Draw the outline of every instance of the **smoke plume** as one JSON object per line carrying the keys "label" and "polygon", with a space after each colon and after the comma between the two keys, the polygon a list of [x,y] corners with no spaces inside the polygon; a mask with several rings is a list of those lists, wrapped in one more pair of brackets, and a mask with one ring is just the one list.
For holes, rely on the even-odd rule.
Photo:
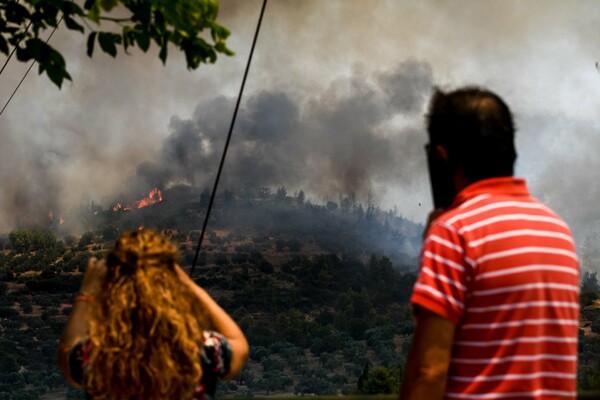
{"label": "smoke plume", "polygon": [[[238,188],[250,185],[273,187],[283,185],[296,190],[304,189],[319,199],[330,198],[337,199],[338,195],[353,193],[365,197],[370,192],[377,198],[376,186],[395,185],[412,186],[417,178],[415,168],[423,169],[422,145],[426,139],[424,133],[412,128],[420,123],[425,102],[432,90],[433,80],[431,68],[427,63],[410,60],[390,69],[369,74],[356,67],[349,78],[335,82],[315,97],[304,99],[284,91],[263,91],[249,96],[240,111],[225,167],[223,187]],[[168,187],[176,184],[207,185],[213,180],[223,147],[236,98],[219,97],[200,103],[191,118],[172,117],[170,124],[170,134],[163,143],[158,157],[138,166],[133,187]],[[410,122],[409,126],[399,126],[393,122],[395,117]]]}
{"label": "smoke plume", "polygon": [[[460,0],[449,3],[428,0],[413,2],[390,0],[278,0],[268,4],[224,174],[223,188],[233,189],[241,185],[286,186],[289,193],[301,189],[317,200],[337,200],[339,194],[354,192],[363,203],[370,193],[385,208],[397,205],[399,213],[423,222],[431,204],[422,146],[425,141],[423,115],[433,84],[448,89],[477,83],[498,93],[514,111],[517,124],[518,174],[528,179],[533,194],[549,204],[572,225],[583,258],[598,259],[600,172],[598,110],[600,106],[600,74],[595,65],[600,59],[600,41],[596,40],[600,10],[593,1],[564,2],[556,0],[524,2],[509,0],[478,2]],[[51,41],[64,55],[74,82],[59,91],[45,78],[30,74],[0,119],[0,231],[7,231],[18,225],[47,224],[50,210],[75,232],[83,230],[74,210],[93,201],[106,207],[117,198],[133,201],[153,187],[184,183],[203,187],[212,184],[260,9],[261,0],[221,0],[220,21],[233,31],[228,45],[237,52],[235,57],[220,57],[215,66],[203,66],[193,73],[186,71],[184,58],[172,49],[165,67],[158,60],[156,47],[145,54],[135,50],[114,59],[99,52],[90,60],[85,54],[85,36],[58,29]],[[0,78],[0,98],[6,100],[28,67],[12,60]]]}

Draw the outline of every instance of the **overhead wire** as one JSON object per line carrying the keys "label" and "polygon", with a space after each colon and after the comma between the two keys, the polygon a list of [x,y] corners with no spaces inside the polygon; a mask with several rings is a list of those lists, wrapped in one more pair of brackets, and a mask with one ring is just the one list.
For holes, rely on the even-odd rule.
{"label": "overhead wire", "polygon": [[202,227],[190,273],[190,277],[193,275],[208,223],[215,198],[218,186],[231,139],[243,93],[257,41],[267,2],[267,0],[263,0],[263,2],[259,17],[250,51],[237,100],[222,154],[208,205],[206,210]]}
{"label": "overhead wire", "polygon": [[[5,62],[0,70],[0,76],[4,70],[15,52],[22,39],[23,38],[19,39],[8,56]],[[32,23],[31,21],[30,21],[25,30],[27,32]],[[17,0],[15,4],[19,4],[19,1],[21,0]]]}
{"label": "overhead wire", "polygon": [[[190,276],[193,275],[208,223],[214,202],[219,183],[232,135],[246,82],[261,26],[267,4],[267,0],[263,0],[263,2],[259,16],[250,51],[235,107],[217,172],[208,206],[206,211],[191,270]],[[30,65],[7,101],[0,111],[1,116],[14,96],[36,62],[35,59]],[[57,24],[53,29],[46,41],[46,44],[51,39],[54,33],[62,21],[62,16]],[[0,72],[3,71],[15,49],[14,49]]]}
{"label": "overhead wire", "polygon": [[[7,107],[25,79],[34,65],[35,65],[36,61],[34,60],[30,65],[21,79],[3,107],[0,111],[0,116],[1,116]],[[48,43],[49,41],[52,37],[54,33],[62,21],[63,17],[61,17],[56,25],[52,30],[45,42]]]}
{"label": "overhead wire", "polygon": [[[18,46],[22,40],[22,38],[17,41],[17,42],[8,56],[0,70],[0,75],[2,74],[9,62],[12,57],[16,51]],[[24,31],[27,32],[32,23],[31,20]]]}

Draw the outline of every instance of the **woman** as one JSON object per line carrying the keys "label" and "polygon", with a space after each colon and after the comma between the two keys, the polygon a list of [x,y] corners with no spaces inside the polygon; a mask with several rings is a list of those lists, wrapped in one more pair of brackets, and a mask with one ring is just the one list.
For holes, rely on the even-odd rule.
{"label": "woman", "polygon": [[241,330],[228,314],[200,287],[196,285],[176,263],[178,255],[175,245],[153,231],[143,229],[123,234],[104,260],[89,259],[80,294],[76,299],[70,316],[59,343],[58,362],[61,369],[72,385],[84,388],[89,398],[100,399],[213,399],[217,378],[231,379],[243,366],[248,356],[248,344]]}

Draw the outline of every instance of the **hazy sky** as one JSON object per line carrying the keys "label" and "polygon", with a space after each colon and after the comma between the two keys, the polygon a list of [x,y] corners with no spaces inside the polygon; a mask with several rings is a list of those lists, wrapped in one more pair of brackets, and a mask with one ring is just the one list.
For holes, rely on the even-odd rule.
{"label": "hazy sky", "polygon": [[[394,207],[417,222],[424,219],[431,203],[422,147],[426,140],[423,115],[434,85],[449,89],[468,84],[482,85],[502,95],[514,112],[517,125],[518,175],[526,177],[535,196],[547,202],[572,225],[581,246],[594,248],[600,233],[600,159],[596,154],[600,146],[600,74],[595,65],[600,59],[600,9],[595,1],[484,1],[270,0],[268,5],[225,172],[226,185],[245,183],[288,187],[288,193],[302,188],[315,199],[337,199],[339,194],[354,191],[364,202],[370,189],[382,207]],[[0,230],[8,230],[17,222],[47,214],[48,207],[66,215],[77,205],[93,200],[107,206],[119,193],[135,196],[149,186],[211,182],[240,84],[261,0],[221,0],[220,21],[233,31],[229,44],[237,54],[195,71],[187,71],[182,57],[173,50],[164,68],[153,51],[112,58],[97,52],[90,61],[85,54],[85,36],[59,29],[50,42],[64,53],[73,81],[59,90],[45,77],[39,77],[34,69],[0,119],[0,182]],[[13,60],[0,79],[0,101],[3,105],[27,67]]]}

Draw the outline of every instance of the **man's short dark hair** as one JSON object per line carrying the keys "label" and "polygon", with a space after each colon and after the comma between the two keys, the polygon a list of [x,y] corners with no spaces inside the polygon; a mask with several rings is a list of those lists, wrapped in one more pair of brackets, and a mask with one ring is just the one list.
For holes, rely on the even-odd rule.
{"label": "man's short dark hair", "polygon": [[450,161],[463,167],[466,177],[475,180],[479,180],[487,178],[513,175],[513,168],[516,155],[514,144],[514,127],[512,115],[508,107],[499,96],[489,91],[475,87],[469,87],[446,93],[437,89],[431,101],[428,117],[428,129],[431,145],[441,145],[447,150]]}

